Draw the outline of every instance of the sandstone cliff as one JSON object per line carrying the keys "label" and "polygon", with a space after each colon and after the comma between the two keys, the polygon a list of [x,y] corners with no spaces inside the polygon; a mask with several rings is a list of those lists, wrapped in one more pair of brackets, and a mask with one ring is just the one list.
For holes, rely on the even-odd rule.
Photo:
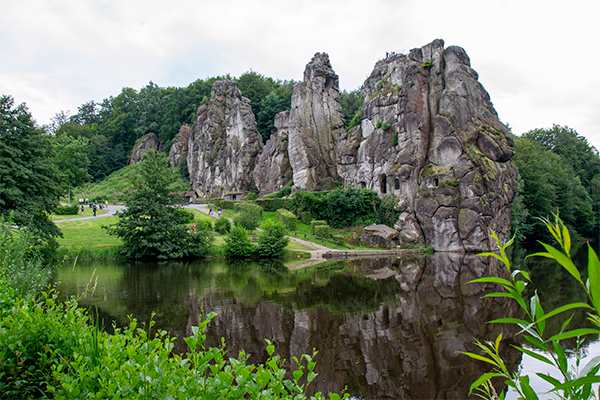
{"label": "sandstone cliff", "polygon": [[252,174],[258,157],[263,147],[260,135],[256,128],[256,123],[248,99],[243,97],[233,81],[226,80],[214,82],[211,92],[211,100],[209,104],[200,106],[197,112],[197,121],[190,129],[187,158],[192,188],[201,196],[218,195],[228,192],[249,191],[255,186]]}
{"label": "sandstone cliff", "polygon": [[159,152],[164,152],[165,143],[159,140],[157,136],[153,133],[148,133],[136,141],[136,143],[133,148],[127,165],[138,164],[142,162],[144,154],[149,150],[155,150]]}
{"label": "sandstone cliff", "polygon": [[168,159],[170,167],[173,168],[177,166],[181,157],[187,157],[188,145],[189,138],[190,126],[186,125],[182,125],[178,133],[173,140],[169,153]]}
{"label": "sandstone cliff", "polygon": [[333,70],[328,55],[324,53],[317,53],[306,67],[303,82],[299,82],[294,86],[289,117],[289,158],[293,173],[294,187],[308,190],[324,190],[333,189],[338,180],[336,147],[338,138],[343,130],[343,115],[341,106],[339,102],[339,79]]}
{"label": "sandstone cliff", "polygon": [[395,226],[403,244],[434,247],[437,251],[486,251],[494,247],[489,237],[489,229],[493,229],[502,239],[507,236],[510,226],[510,205],[516,190],[517,168],[512,162],[512,138],[505,125],[501,123],[486,91],[478,81],[478,75],[470,66],[470,61],[463,48],[452,46],[445,48],[443,40],[436,40],[428,45],[378,61],[364,85],[365,95],[360,124],[346,133],[343,128],[343,116],[339,100],[338,80],[327,54],[317,53],[306,67],[303,80],[294,86],[290,111],[278,114],[275,123],[277,131],[263,148],[248,100],[242,96],[232,80],[214,83],[210,103],[199,108],[197,121],[190,130],[188,162],[192,186],[199,195],[218,195],[230,191],[243,191],[258,188],[261,196],[278,190],[293,179],[294,189],[327,190],[340,183],[348,187],[368,188],[377,191],[381,197],[394,195],[401,214]]}
{"label": "sandstone cliff", "polygon": [[510,226],[510,205],[515,193],[517,170],[512,161],[512,140],[506,127],[500,122],[487,93],[478,80],[478,75],[470,66],[469,58],[462,48],[452,46],[444,49],[444,41],[437,40],[419,49],[414,49],[407,55],[399,54],[379,61],[365,84],[365,100],[361,114],[361,124],[343,135],[338,143],[338,171],[346,185],[371,188],[383,196],[394,194],[402,213],[395,227],[400,231],[402,242],[433,247],[439,251],[480,251],[490,249],[489,228],[505,238]]}

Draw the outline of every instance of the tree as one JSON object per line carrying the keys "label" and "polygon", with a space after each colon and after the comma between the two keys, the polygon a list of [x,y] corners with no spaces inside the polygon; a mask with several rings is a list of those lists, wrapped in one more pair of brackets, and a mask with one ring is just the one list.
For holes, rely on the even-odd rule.
{"label": "tree", "polygon": [[225,239],[225,254],[229,257],[252,257],[255,253],[256,247],[249,236],[247,231],[243,226],[236,225],[231,228],[229,234]]}
{"label": "tree", "polygon": [[208,252],[213,238],[209,231],[198,230],[192,234],[187,224],[194,219],[190,213],[175,205],[176,196],[170,193],[169,187],[175,180],[174,171],[169,168],[166,156],[150,150],[141,164],[140,175],[134,178],[134,185],[135,189],[128,197],[126,201],[127,209],[119,215],[119,221],[114,225],[105,227],[109,234],[119,236],[124,242],[122,251],[125,256],[131,258],[147,258],[174,259],[192,256],[205,256]]}
{"label": "tree", "polygon": [[71,186],[78,186],[89,180],[91,177],[87,170],[90,164],[88,152],[88,145],[89,141],[86,137],[76,138],[66,135],[60,135],[52,138],[53,154],[55,163],[58,168],[61,183],[65,193],[68,186],[70,191]]}
{"label": "tree", "polygon": [[289,240],[286,236],[287,230],[285,226],[280,221],[266,220],[261,226],[261,232],[259,232],[257,253],[261,256],[274,258],[279,257],[282,255],[285,248],[289,242]]}
{"label": "tree", "polygon": [[7,217],[11,216],[14,224],[29,227],[39,239],[53,246],[57,246],[55,238],[62,235],[59,230],[49,219],[49,214],[53,212],[58,204],[61,189],[58,183],[58,171],[52,159],[52,148],[49,136],[45,135],[43,129],[37,128],[25,104],[14,107],[14,101],[11,96],[1,95],[0,103],[0,215]]}

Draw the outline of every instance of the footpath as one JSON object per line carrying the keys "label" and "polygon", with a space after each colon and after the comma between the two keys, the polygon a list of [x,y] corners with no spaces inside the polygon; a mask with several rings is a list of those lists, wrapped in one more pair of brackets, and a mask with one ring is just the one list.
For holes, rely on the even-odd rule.
{"label": "footpath", "polygon": [[[301,239],[296,236],[286,236],[292,241],[299,244],[313,249],[311,250],[303,250],[311,255],[310,259],[305,263],[292,268],[293,270],[307,267],[324,261],[331,260],[360,259],[373,258],[398,257],[412,255],[418,255],[424,253],[420,250],[416,249],[386,250],[345,250],[331,249],[325,246]],[[208,206],[203,204],[193,204],[186,207],[196,209],[208,214]]]}

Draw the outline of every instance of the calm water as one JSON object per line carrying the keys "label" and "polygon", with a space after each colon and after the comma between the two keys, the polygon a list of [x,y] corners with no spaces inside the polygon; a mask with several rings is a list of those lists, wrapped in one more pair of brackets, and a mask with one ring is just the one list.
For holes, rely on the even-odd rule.
{"label": "calm water", "polygon": [[[502,327],[484,323],[489,320],[509,315],[514,311],[505,299],[482,298],[493,286],[467,283],[470,279],[495,274],[502,268],[493,260],[462,254],[437,254],[432,256],[406,259],[382,259],[323,263],[304,270],[290,272],[278,262],[249,262],[213,261],[152,263],[78,262],[76,266],[68,265],[59,270],[56,277],[61,295],[81,297],[82,306],[96,306],[106,325],[125,326],[130,315],[142,322],[148,321],[154,311],[157,328],[167,330],[179,338],[188,335],[202,313],[217,312],[207,331],[209,345],[218,346],[222,336],[230,353],[236,356],[241,349],[250,354],[250,363],[261,363],[267,359],[265,338],[272,339],[278,351],[286,360],[317,348],[317,380],[311,391],[340,392],[346,386],[354,397],[367,399],[466,398],[471,383],[488,369],[484,363],[473,361],[457,352],[475,350],[473,339],[494,340]],[[550,302],[573,301],[578,292],[564,284],[565,279],[560,270],[544,265],[532,268],[532,274],[542,280],[539,290],[541,298],[549,294]],[[506,348],[505,360],[515,371],[521,363],[520,352]],[[184,342],[180,339],[175,350],[186,351]],[[513,334],[505,330],[505,337]],[[525,369],[538,367],[523,365]]]}

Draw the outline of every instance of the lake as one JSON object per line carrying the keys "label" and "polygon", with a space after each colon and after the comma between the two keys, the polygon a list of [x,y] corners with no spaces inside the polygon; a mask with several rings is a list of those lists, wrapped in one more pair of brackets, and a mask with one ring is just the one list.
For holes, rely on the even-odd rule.
{"label": "lake", "polygon": [[[473,340],[494,340],[503,328],[504,337],[512,337],[515,331],[506,326],[486,324],[491,319],[516,315],[516,308],[507,299],[482,297],[497,288],[490,284],[467,284],[470,280],[485,276],[496,275],[504,268],[496,260],[468,254],[437,253],[426,257],[333,261],[291,272],[278,261],[259,262],[216,260],[184,262],[80,262],[64,266],[58,270],[55,278],[61,295],[79,297],[81,306],[96,308],[108,331],[113,322],[120,327],[127,325],[129,315],[147,324],[153,314],[157,329],[163,329],[180,338],[189,335],[201,316],[213,311],[218,315],[208,324],[207,345],[218,346],[223,338],[230,355],[236,357],[241,349],[250,355],[249,362],[262,364],[267,358],[265,338],[273,341],[279,354],[289,362],[294,356],[318,350],[316,373],[320,374],[310,389],[314,392],[340,392],[345,388],[356,399],[462,399],[467,397],[470,384],[489,369],[485,363],[472,360],[458,352],[477,351]],[[539,278],[537,289],[546,310],[582,296],[576,286],[565,284],[570,278],[546,259],[528,266],[534,279]],[[512,368],[538,368],[535,364],[522,364],[521,353],[505,345],[504,360]],[[175,351],[186,352],[185,343],[179,338]],[[573,322],[584,323],[584,315],[577,315]],[[559,321],[547,328],[559,329]]]}

